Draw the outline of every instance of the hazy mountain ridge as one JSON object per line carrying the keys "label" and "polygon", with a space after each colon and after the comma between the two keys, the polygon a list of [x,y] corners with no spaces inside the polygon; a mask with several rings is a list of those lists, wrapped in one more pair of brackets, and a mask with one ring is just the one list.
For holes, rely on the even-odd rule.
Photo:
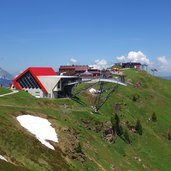
{"label": "hazy mountain ridge", "polygon": [[1,67],[0,69],[0,78],[2,78],[8,80],[12,80],[13,78],[13,76],[9,73],[3,69]]}
{"label": "hazy mountain ridge", "polygon": [[1,67],[0,69],[0,84],[2,84],[4,86],[9,86],[11,82],[11,81],[13,78],[13,76],[9,73],[3,69]]}
{"label": "hazy mountain ridge", "polygon": [[163,78],[168,79],[166,80],[171,80],[171,76],[164,76]]}
{"label": "hazy mountain ridge", "polygon": [[0,84],[3,84],[1,85],[7,87],[11,84],[11,80],[7,80],[7,79],[0,78]]}

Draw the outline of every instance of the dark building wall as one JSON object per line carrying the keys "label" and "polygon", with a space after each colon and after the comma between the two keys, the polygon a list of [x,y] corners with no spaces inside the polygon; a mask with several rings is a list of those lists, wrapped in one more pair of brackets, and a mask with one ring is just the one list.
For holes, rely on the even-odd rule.
{"label": "dark building wall", "polygon": [[141,67],[141,63],[133,62],[129,62],[125,63],[117,63],[114,65],[119,66],[123,68],[135,68],[140,69]]}
{"label": "dark building wall", "polygon": [[69,66],[60,66],[59,71],[59,73],[66,73],[68,75],[78,75],[84,72],[89,69],[89,66],[87,65],[71,65]]}

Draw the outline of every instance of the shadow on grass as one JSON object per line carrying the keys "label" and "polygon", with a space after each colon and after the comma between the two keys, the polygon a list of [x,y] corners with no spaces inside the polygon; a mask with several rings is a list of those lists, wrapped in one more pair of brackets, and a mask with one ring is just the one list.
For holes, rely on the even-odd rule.
{"label": "shadow on grass", "polygon": [[71,99],[72,100],[81,105],[85,107],[87,107],[87,104],[85,102],[81,101],[79,97],[76,96],[72,96]]}

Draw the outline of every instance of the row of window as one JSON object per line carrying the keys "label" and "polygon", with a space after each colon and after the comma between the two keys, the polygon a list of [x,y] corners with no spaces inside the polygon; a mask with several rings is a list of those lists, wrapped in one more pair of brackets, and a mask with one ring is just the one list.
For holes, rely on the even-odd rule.
{"label": "row of window", "polygon": [[17,80],[17,81],[21,86],[23,88],[41,88],[30,72],[29,71],[22,76],[22,77]]}

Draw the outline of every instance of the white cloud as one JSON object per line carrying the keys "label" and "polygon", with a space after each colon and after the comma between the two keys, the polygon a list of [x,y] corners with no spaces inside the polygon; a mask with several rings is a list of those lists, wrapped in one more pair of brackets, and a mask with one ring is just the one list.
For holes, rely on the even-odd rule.
{"label": "white cloud", "polygon": [[157,60],[158,64],[157,62],[158,69],[162,75],[171,75],[171,61],[170,61],[164,56],[160,56],[162,57],[158,57]]}
{"label": "white cloud", "polygon": [[109,68],[109,66],[108,62],[104,59],[99,59],[95,60],[95,61],[93,65],[90,65],[90,67],[92,67],[96,69],[106,69],[108,66]]}
{"label": "white cloud", "polygon": [[124,56],[119,56],[121,57],[117,57],[117,60],[121,62],[125,62],[126,61],[126,57]]}
{"label": "white cloud", "polygon": [[72,58],[71,58],[69,62],[71,64],[77,64],[78,62],[76,59]]}
{"label": "white cloud", "polygon": [[95,63],[100,66],[106,66],[107,65],[107,61],[104,59],[100,59],[102,60],[97,59],[96,61],[95,59]]}
{"label": "white cloud", "polygon": [[160,56],[162,57],[158,57],[157,59],[161,64],[166,65],[168,64],[168,62],[165,56]]}
{"label": "white cloud", "polygon": [[140,51],[136,52],[134,51],[130,51],[127,56],[124,56],[116,57],[119,62],[140,62],[141,64],[145,64],[149,65],[150,64],[150,60],[148,58],[144,53]]}

